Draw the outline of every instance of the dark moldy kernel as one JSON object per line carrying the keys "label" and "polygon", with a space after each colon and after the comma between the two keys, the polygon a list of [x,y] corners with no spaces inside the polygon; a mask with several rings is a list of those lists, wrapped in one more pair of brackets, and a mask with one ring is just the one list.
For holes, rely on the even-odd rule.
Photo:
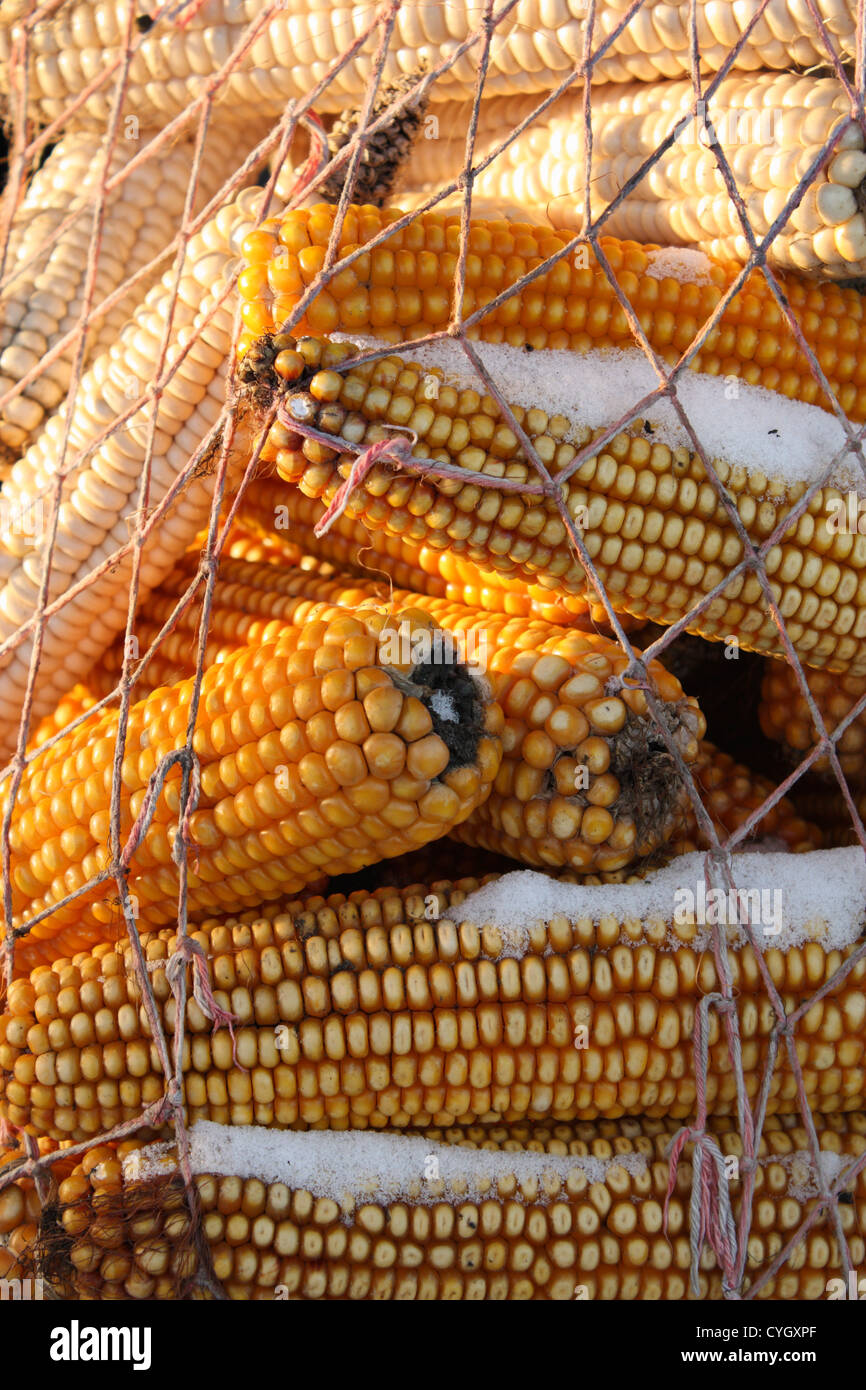
{"label": "dark moldy kernel", "polygon": [[[280,379],[274,367],[274,362],[281,351],[288,346],[288,335],[277,335],[267,332],[254,342],[236,367],[236,379],[241,386],[249,389],[248,393],[256,403],[266,406],[281,384]],[[294,338],[290,342],[294,348]]]}
{"label": "dark moldy kernel", "polygon": [[[444,741],[451,755],[447,771],[474,763],[476,758],[478,743],[484,732],[485,711],[478,684],[462,663],[432,662],[420,664],[413,668],[410,679],[413,685],[420,687],[420,697],[430,713],[434,733]],[[431,696],[437,692],[443,692],[451,698],[457,718],[453,720],[443,720],[431,703]]]}
{"label": "dark moldy kernel", "polygon": [[[303,398],[311,401],[316,410],[329,407],[329,397],[321,395],[329,383],[324,373],[339,370],[342,362],[357,352],[353,345],[324,343],[309,337],[297,339],[289,333],[275,333],[267,331],[254,341],[235,367],[235,381],[243,400],[263,413],[270,409],[277,395],[285,396],[289,387],[293,391],[289,400],[297,405]],[[312,395],[305,389],[312,384]]]}

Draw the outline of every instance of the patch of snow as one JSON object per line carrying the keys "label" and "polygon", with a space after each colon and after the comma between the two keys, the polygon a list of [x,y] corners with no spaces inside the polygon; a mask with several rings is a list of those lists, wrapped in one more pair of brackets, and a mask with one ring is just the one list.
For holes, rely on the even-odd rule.
{"label": "patch of snow", "polygon": [[[622,1168],[634,1176],[647,1172],[647,1159],[639,1154],[616,1155],[609,1160],[573,1155],[561,1156],[533,1151],[471,1149],[393,1132],[363,1131],[283,1131],[260,1127],[231,1127],[201,1120],[189,1130],[191,1168],[194,1174],[209,1173],[278,1182],[341,1202],[347,1197],[371,1200],[392,1200],[407,1196],[424,1205],[444,1200],[456,1203],[481,1198],[502,1178],[540,1181],[546,1173],[555,1173],[563,1180],[576,1170],[584,1174],[589,1183],[604,1182],[611,1167]],[[142,1180],[167,1173],[166,1152],[172,1146],[160,1144],[132,1153],[123,1163],[126,1180]]]}
{"label": "patch of snow", "polygon": [[[574,922],[586,917],[595,923],[606,916],[645,923],[651,920],[668,926],[666,946],[673,950],[683,943],[672,930],[673,919],[698,921],[695,949],[704,949],[711,941],[715,917],[721,916],[729,944],[742,947],[749,940],[743,926],[748,910],[760,945],[785,951],[814,940],[827,949],[841,949],[859,939],[866,919],[866,860],[859,846],[800,854],[746,852],[733,857],[731,871],[739,899],[711,898],[705,875],[705,854],[697,852],[677,858],[639,883],[596,886],[562,883],[542,873],[523,871],[507,874],[468,896],[453,913],[458,923],[469,922],[498,929],[502,942],[500,956],[522,957],[528,950],[531,929],[561,915]],[[623,942],[635,942],[634,935],[622,936]],[[742,894],[750,894],[747,907]]]}
{"label": "patch of snow", "polygon": [[[846,445],[843,429],[835,417],[817,406],[800,402],[734,377],[713,376],[687,370],[677,379],[677,396],[707,457],[790,484],[815,481]],[[595,350],[582,354],[559,349],[537,350],[531,353],[506,345],[475,342],[473,348],[508,402],[526,409],[539,408],[551,415],[564,414],[575,427],[601,428],[616,422],[632,402],[636,403],[659,387],[659,380],[644,353],[636,348]],[[486,390],[457,342],[449,341],[404,348],[401,355],[425,369],[442,368],[447,384]],[[650,423],[653,442],[694,449],[670,401],[652,403],[635,418]],[[866,482],[855,457],[848,452],[835,466],[829,481],[833,486],[866,494]],[[374,337],[334,333],[335,340],[352,341],[365,350],[386,346]]]}
{"label": "patch of snow", "polygon": [[175,1144],[169,1141],[154,1143],[133,1151],[125,1156],[122,1162],[124,1180],[128,1182],[145,1180],[169,1175],[177,1169]]}
{"label": "patch of snow", "polygon": [[[609,1159],[575,1155],[560,1156],[525,1149],[509,1150],[473,1149],[389,1131],[285,1131],[259,1127],[234,1127],[201,1120],[189,1130],[191,1172],[258,1179],[268,1184],[279,1182],[339,1202],[408,1200],[426,1206],[442,1200],[455,1204],[494,1196],[498,1180],[539,1181],[551,1173],[564,1180],[577,1171],[590,1183],[604,1183],[613,1167],[623,1169],[634,1177],[647,1173],[647,1159],[641,1154],[616,1154]],[[763,1167],[779,1163],[789,1175],[787,1195],[802,1203],[819,1195],[819,1183],[809,1150],[784,1155],[768,1154],[757,1161]],[[168,1176],[177,1170],[175,1145],[156,1142],[124,1157],[123,1171],[126,1182]],[[856,1154],[820,1150],[820,1170],[829,1188],[855,1159]]]}

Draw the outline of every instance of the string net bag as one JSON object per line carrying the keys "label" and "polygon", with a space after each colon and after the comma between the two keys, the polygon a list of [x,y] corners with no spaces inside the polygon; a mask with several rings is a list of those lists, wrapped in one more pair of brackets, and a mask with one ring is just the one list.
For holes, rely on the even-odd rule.
{"label": "string net bag", "polygon": [[[862,1264],[863,1189],[861,859],[857,728],[866,708],[857,569],[863,419],[856,327],[866,260],[863,5],[755,0],[745,18],[730,5],[527,0],[361,4],[111,4],[2,0],[0,38],[6,143],[2,213],[0,392],[0,737],[3,761],[4,1020],[0,1278],[41,1280],[47,1297],[393,1297],[398,1276],[371,1273],[372,1208],[463,1200],[500,1179],[545,1227],[548,1266],[510,1283],[469,1263],[433,1296],[818,1298]],[[766,1020],[760,1064],[721,922],[705,924],[716,985],[693,1004],[687,1040],[695,1100],[688,1113],[462,1126],[431,1116],[422,1136],[321,1131],[301,1115],[245,1153],[189,1124],[181,1088],[196,1048],[230,1057],[240,1092],[252,1073],[237,1012],[211,965],[218,952],[240,983],[264,979],[256,931],[288,950],[333,943],[365,895],[424,929],[432,884],[435,921],[512,864],[492,842],[441,840],[404,863],[396,856],[343,886],[309,879],[307,896],[215,919],[190,886],[203,784],[196,738],[221,566],[235,555],[284,564],[294,536],[250,521],[282,489],[317,499],[316,539],[331,542],[352,515],[397,535],[382,479],[465,501],[454,553],[538,591],[561,623],[603,628],[624,655],[612,691],[637,691],[689,809],[703,890],[726,896],[737,889],[737,851],[783,804],[822,822],[825,845],[848,845],[824,938],[821,980],[791,984],[808,941],[779,952],[750,908],[739,928]],[[15,959],[49,963],[58,912],[71,991],[114,980],[149,1085],[120,1072],[116,1123],[95,1126],[83,1089],[52,1128],[49,1091],[69,1084],[36,1059],[23,1024],[42,996]],[[411,427],[334,440],[308,386],[397,357],[439,396],[453,373],[486,429],[509,433],[513,470],[440,455]],[[695,684],[735,753],[776,774],[733,827],[724,823],[670,723],[649,663],[657,657]],[[190,684],[172,752],[153,765],[126,741],[149,667],[186,662]],[[592,1182],[661,1223],[630,1240],[624,1216],[604,1212],[603,1272],[588,1274],[554,1237]],[[773,764],[756,690],[769,659],[806,732]],[[177,909],[155,921],[135,889],[136,858],[159,823]],[[493,496],[547,526],[547,561],[533,542],[483,548],[471,521],[497,515]],[[330,1188],[287,1184],[268,1146],[279,1140],[327,1155]],[[635,466],[666,455],[657,532],[637,524],[650,496]],[[631,864],[593,879],[610,915],[642,869]],[[677,1239],[679,1282],[665,1282],[639,1241]],[[724,1045],[735,1094],[721,1116],[710,1101],[716,1045]],[[835,500],[840,546],[795,559]],[[59,752],[43,787],[56,821],[36,814],[33,778],[53,748]],[[184,585],[147,625],[140,612],[186,565]],[[790,1083],[789,1113],[773,1113],[773,1077],[783,1065]],[[823,1091],[808,1040],[825,1021]],[[808,874],[766,859],[802,895]],[[660,543],[669,572],[663,601],[653,586]],[[77,926],[97,903],[102,945]],[[290,1220],[307,1225],[307,1245],[291,1250]],[[307,1268],[333,1250],[333,1278]],[[113,710],[112,738],[95,720]]]}

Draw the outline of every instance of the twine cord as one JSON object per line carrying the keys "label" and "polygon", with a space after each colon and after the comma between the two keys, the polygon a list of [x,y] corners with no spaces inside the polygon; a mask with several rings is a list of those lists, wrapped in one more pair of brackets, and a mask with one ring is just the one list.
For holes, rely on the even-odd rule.
{"label": "twine cord", "polygon": [[[284,3],[262,6],[217,72],[200,86],[198,95],[114,176],[105,169],[91,199],[52,232],[56,241],[76,218],[91,216],[93,231],[81,317],[37,366],[0,392],[0,408],[65,351],[76,360],[68,397],[70,412],[79,388],[86,329],[173,252],[177,276],[188,241],[264,156],[273,160],[262,219],[299,126],[308,133],[310,148],[289,195],[294,205],[340,168],[349,171],[324,265],[298,303],[287,332],[328,282],[417,218],[414,210],[339,259],[339,231],[366,143],[469,53],[478,69],[461,173],[419,209],[433,209],[454,192],[461,195],[460,241],[449,324],[418,342],[456,341],[521,443],[528,466],[527,480],[499,479],[412,456],[416,438],[398,433],[363,450],[283,416],[287,428],[354,458],[315,530],[325,535],[376,465],[552,499],[586,575],[587,592],[596,595],[629,662],[621,683],[641,690],[691,799],[707,845],[707,879],[733,888],[732,852],[819,758],[826,755],[864,850],[866,834],[839,764],[837,741],[866,705],[865,696],[831,734],[823,722],[766,575],[767,555],[807,511],[837,462],[833,460],[761,543],[751,539],[677,398],[677,384],[752,273],[762,274],[787,327],[846,435],[843,449],[865,469],[862,428],[846,420],[767,257],[776,238],[853,123],[865,133],[864,0],[858,0],[855,79],[852,83],[814,1],[804,0],[831,69],[850,102],[850,111],[804,170],[766,236],[756,238],[727,153],[711,128],[708,145],[749,249],[747,262],[675,365],[657,357],[599,242],[609,221],[677,139],[673,128],[594,222],[591,217],[593,70],[642,8],[635,0],[603,41],[596,40],[596,0],[588,0],[582,55],[553,93],[540,94],[537,109],[480,159],[475,159],[475,135],[493,36],[517,3],[484,4],[473,31],[374,120],[371,115],[402,0],[386,0],[302,100],[288,103],[282,119],[203,211],[193,218],[191,196],[175,239],[153,261],[103,299],[96,291],[96,268],[107,194],[194,122],[199,122],[193,180],[215,100]],[[5,978],[11,981],[15,944],[45,917],[113,878],[123,910],[132,963],[165,1079],[165,1094],[134,1118],[63,1152],[67,1159],[151,1125],[174,1124],[190,1209],[197,1211],[179,1088],[188,974],[193,999],[215,1029],[229,1028],[236,1065],[235,1016],[216,1003],[204,949],[187,934],[187,867],[195,858],[190,823],[201,792],[201,771],[192,746],[216,574],[237,497],[226,519],[221,508],[238,409],[229,380],[222,415],[155,508],[147,497],[157,408],[168,381],[182,368],[195,335],[168,361],[165,353],[141,395],[82,449],[64,428],[58,472],[44,487],[50,521],[43,554],[43,580],[34,615],[0,645],[0,660],[31,639],[33,651],[16,754],[0,777],[8,784],[0,847],[3,872]],[[201,569],[137,666],[127,661],[113,698],[121,702],[112,802],[113,840],[110,866],[52,906],[13,926],[9,839],[12,811],[25,767],[40,755],[25,748],[47,620],[131,553],[134,564],[126,631],[133,625],[141,551],[171,506],[213,456],[218,449],[213,502]],[[695,1119],[671,1141],[664,1226],[685,1146],[693,1144],[690,1202],[690,1283],[699,1291],[701,1264],[718,1263],[725,1298],[754,1298],[818,1222],[827,1217],[835,1230],[841,1268],[850,1270],[850,1255],[839,1215],[838,1194],[866,1168],[866,1154],[829,1186],[820,1170],[817,1137],[795,1044],[798,1024],[809,1009],[845,980],[866,953],[863,943],[789,1016],[767,968],[760,935],[748,921],[743,927],[775,1016],[753,1106],[748,1104],[734,991],[723,930],[714,927],[711,944],[720,988],[696,1005],[694,1032]],[[563,496],[563,485],[638,414],[664,399],[673,406],[742,547],[741,559],[640,657],[635,655]],[[817,731],[816,746],[735,832],[721,838],[665,721],[649,667],[733,581],[754,572]],[[483,365],[468,335],[480,321],[581,247],[590,248],[658,381],[655,390],[577,453],[567,468],[552,478]],[[461,307],[474,179],[550,108],[559,93],[583,81],[582,137],[586,169],[582,228],[560,251],[465,319]],[[131,537],[60,597],[49,601],[49,580],[62,492],[103,441],[123,430],[136,411],[152,407],[147,454]],[[202,603],[196,674],[184,746],[166,757],[150,778],[138,815],[121,846],[117,812],[128,706],[136,680],[187,606]],[[786,1052],[818,1180],[819,1197],[785,1246],[742,1294],[759,1146],[777,1062]],[[133,32],[133,5],[117,52],[48,126],[31,131],[27,114],[33,29],[62,7],[55,0],[32,9],[16,28],[8,63],[12,138],[8,185],[0,215],[0,292],[22,269],[8,264],[9,234],[27,177],[46,147],[100,89],[113,81],[109,142],[116,138],[132,60],[145,38]],[[149,830],[168,777],[177,767],[181,802],[171,854],[178,871],[178,940],[165,969],[177,1011],[172,1059],[128,895],[135,854]],[[735,1221],[721,1146],[706,1128],[711,1010],[720,1016],[735,1082],[737,1122],[742,1140],[740,1212]],[[322,93],[371,38],[377,40],[360,121],[350,141],[331,159],[315,106]],[[765,16],[770,0],[760,0],[718,72],[705,79],[700,70],[697,0],[689,0],[688,36],[694,114],[714,95]],[[21,1175],[35,1178],[42,1197],[56,1154],[42,1155],[25,1135],[21,1162],[0,1169],[0,1190]],[[203,0],[172,0],[151,11],[152,24],[179,38],[199,15]],[[196,324],[200,336],[231,289],[230,285]],[[220,1297],[202,1240],[203,1281]],[[0,1145],[15,1143],[16,1128],[0,1120]],[[368,362],[396,350],[391,347],[355,358]],[[253,475],[259,442],[243,482]]]}

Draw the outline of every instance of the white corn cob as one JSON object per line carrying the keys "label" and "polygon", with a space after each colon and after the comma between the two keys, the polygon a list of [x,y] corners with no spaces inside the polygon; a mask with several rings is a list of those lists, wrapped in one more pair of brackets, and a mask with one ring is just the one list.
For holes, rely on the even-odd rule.
{"label": "white corn cob", "polygon": [[[158,411],[149,505],[156,507],[217,420],[224,402],[225,380],[231,358],[234,303],[229,295],[207,323],[207,315],[236,271],[239,244],[255,224],[263,193],[249,188],[207,222],[189,244],[179,288],[166,365],[170,365],[187,342],[194,345],[164,389]],[[128,423],[103,442],[67,477],[53,557],[49,602],[78,581],[130,539],[153,404],[140,408]],[[0,641],[9,638],[36,610],[53,486],[63,428],[63,411],[50,419],[41,436],[14,467],[3,494],[13,517],[20,506],[35,535],[17,534],[13,525],[7,529],[0,567]],[[33,707],[36,717],[52,708],[61,694],[83,677],[125,622],[133,558],[129,554],[48,620]],[[74,412],[67,464],[129,406],[129,381],[137,377],[141,393],[151,383],[175,279],[171,269],[143,300],[112,350],[102,353],[82,378]],[[213,478],[193,478],[145,546],[140,574],[142,596],[159,583],[207,520],[212,497]],[[7,753],[15,744],[32,647],[30,637],[0,658],[0,752]]]}
{"label": "white corn cob", "polygon": [[[640,9],[600,64],[606,82],[650,81],[660,77],[678,77],[690,71],[690,3],[652,0]],[[828,54],[806,0],[771,0],[736,58],[735,67],[750,70],[807,67],[828,63]],[[696,7],[698,51],[703,72],[718,72],[760,6],[760,0],[699,0]],[[837,51],[846,59],[855,55],[857,0],[818,0],[815,6]],[[607,0],[596,7],[595,48],[620,25],[633,0]]]}
{"label": "white corn cob", "polygon": [[[605,231],[620,238],[665,244],[697,244],[717,260],[748,260],[749,248],[708,140],[710,123],[732,167],[756,240],[763,238],[839,122],[850,113],[850,103],[837,79],[767,73],[726,78],[698,122],[689,117],[695,99],[690,81],[604,87],[592,99],[593,157],[590,187],[592,216],[597,218],[674,127],[683,126],[678,137],[605,223]],[[567,94],[511,143],[474,182],[474,195],[505,213],[509,209],[547,219],[556,227],[579,228],[583,221],[585,176],[581,91]],[[845,132],[833,157],[815,179],[770,249],[769,260],[779,267],[840,278],[866,274],[866,219],[861,209],[866,177],[863,131],[855,124]],[[403,204],[421,200],[455,178],[463,166],[471,100],[439,107],[439,139],[418,140],[395,196]],[[498,97],[482,104],[476,163],[533,111],[538,99]]]}
{"label": "white corn cob", "polygon": [[[0,397],[41,360],[46,350],[77,324],[82,307],[93,222],[105,160],[105,137],[95,132],[75,132],[63,137],[48,157],[15,220],[16,263],[7,269],[6,286],[0,298]],[[102,223],[102,240],[91,302],[93,308],[170,244],[180,227],[192,165],[195,138],[188,136],[171,147],[160,147],[151,158],[134,168],[107,197]],[[76,348],[75,342],[0,410],[0,444],[16,458],[67,394]],[[203,151],[193,212],[200,210],[215,194],[228,172],[247,152],[238,126],[210,130]],[[109,347],[155,277],[152,273],[145,282],[134,285],[114,307],[88,327],[84,364]],[[109,160],[109,176],[115,175],[145,144],[147,136],[128,141],[120,136]],[[72,213],[79,216],[55,241],[51,240],[59,224]]]}
{"label": "white corn cob", "polygon": [[[262,114],[277,119],[290,98],[303,98],[373,21],[380,7],[372,0],[334,8],[331,0],[295,0],[278,5],[220,94],[239,120]],[[210,0],[197,9],[185,28],[169,17],[159,19],[148,32],[136,35],[125,108],[148,123],[159,123],[183,110],[228,58],[251,21],[263,16],[262,0]],[[37,121],[54,120],[97,73],[121,56],[128,15],[127,0],[109,0],[95,7],[89,0],[72,0],[33,29],[29,73],[29,112]],[[583,60],[587,0],[523,0],[496,25],[485,88],[488,95],[546,90]],[[689,5],[647,0],[594,69],[594,81],[655,80],[689,73]],[[424,63],[433,68],[479,26],[485,9],[482,1],[402,0],[383,74],[388,82]],[[744,69],[808,66],[828,60],[805,0],[772,0],[737,60]],[[759,0],[698,0],[698,45],[704,71],[717,71],[758,6]],[[379,34],[376,29],[316,103],[319,111],[336,111],[361,101],[370,77]],[[856,5],[853,0],[817,0],[817,7],[845,57],[855,52]],[[477,43],[434,85],[433,101],[469,96],[476,84],[480,47]],[[32,0],[5,0],[0,6],[0,65],[7,64],[17,23],[29,12]],[[632,0],[609,0],[597,7],[594,36],[596,48],[621,24]],[[110,75],[74,115],[76,124],[106,120],[116,76]],[[9,74],[0,72],[0,88],[9,91]]]}
{"label": "white corn cob", "polygon": [[[22,192],[19,203],[12,218],[4,259],[4,278],[8,276],[18,257],[23,242],[38,227],[41,240],[45,240],[59,223],[64,213],[63,202],[57,198],[54,185],[59,170],[52,151],[41,166],[33,171]],[[57,146],[63,145],[70,152],[83,143],[93,146],[93,134],[79,133],[66,134]]]}

